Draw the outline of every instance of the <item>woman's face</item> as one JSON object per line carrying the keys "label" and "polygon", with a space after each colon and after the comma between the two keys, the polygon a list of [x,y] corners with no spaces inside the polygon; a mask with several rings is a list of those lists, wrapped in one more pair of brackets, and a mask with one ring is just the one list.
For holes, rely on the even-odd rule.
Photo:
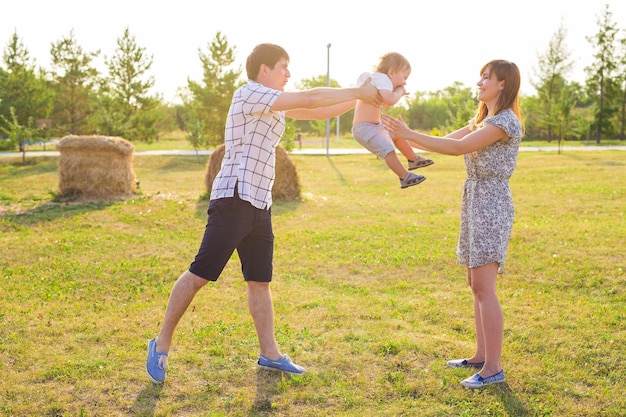
{"label": "woman's face", "polygon": [[487,67],[480,76],[480,80],[476,84],[478,87],[478,99],[484,103],[493,103],[497,100],[501,90],[504,88],[504,80],[498,82],[498,77],[494,74],[491,73],[491,67]]}
{"label": "woman's face", "polygon": [[496,75],[491,73],[491,67],[488,67],[482,72],[480,80],[476,83],[479,88],[478,95],[478,99],[483,102],[487,103],[491,103],[496,101],[498,97],[500,92],[504,87],[504,81],[498,81]]}

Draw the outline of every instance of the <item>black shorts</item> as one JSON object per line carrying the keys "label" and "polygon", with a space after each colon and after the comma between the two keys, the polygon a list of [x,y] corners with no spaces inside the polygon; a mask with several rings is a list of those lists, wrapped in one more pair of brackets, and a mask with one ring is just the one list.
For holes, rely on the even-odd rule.
{"label": "black shorts", "polygon": [[209,281],[216,281],[236,248],[240,259],[243,276],[246,281],[265,282],[270,282],[272,278],[274,237],[271,219],[271,209],[259,209],[240,199],[235,191],[235,197],[211,200],[208,209],[208,220],[200,247],[194,261],[190,264],[189,271]]}

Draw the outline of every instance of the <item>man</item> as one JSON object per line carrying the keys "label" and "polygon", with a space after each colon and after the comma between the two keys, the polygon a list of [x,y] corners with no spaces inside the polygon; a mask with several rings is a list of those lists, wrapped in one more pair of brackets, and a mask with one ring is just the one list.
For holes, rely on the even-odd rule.
{"label": "man", "polygon": [[159,335],[149,342],[146,369],[151,381],[162,384],[166,377],[168,354],[175,328],[198,291],[209,281],[216,281],[236,248],[240,257],[243,275],[247,285],[248,306],[254,323],[259,342],[260,354],[257,364],[263,368],[297,374],[305,372],[304,368],[292,362],[290,358],[279,351],[274,334],[274,316],[270,285],[272,279],[274,238],[271,220],[272,191],[275,175],[275,152],[285,127],[284,116],[300,119],[325,119],[334,117],[353,108],[358,99],[377,105],[382,102],[376,88],[367,81],[357,88],[318,88],[294,92],[283,92],[290,76],[288,54],[282,47],[272,44],[259,44],[248,57],[245,65],[249,82],[234,92],[225,127],[225,153],[220,171],[214,180],[208,212],[209,217],[198,253],[188,269],[179,278],[172,289]]}

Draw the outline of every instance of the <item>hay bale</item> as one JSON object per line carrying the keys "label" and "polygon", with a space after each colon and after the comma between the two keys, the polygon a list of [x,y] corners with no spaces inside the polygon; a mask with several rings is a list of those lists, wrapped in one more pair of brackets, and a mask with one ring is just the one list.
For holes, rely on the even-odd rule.
{"label": "hay bale", "polygon": [[[272,198],[276,201],[289,201],[296,200],[300,195],[300,187],[296,169],[296,166],[287,153],[280,145],[276,149],[276,169],[275,181],[272,190]],[[206,166],[205,183],[208,192],[210,193],[214,179],[221,168],[221,166],[225,151],[225,146],[220,144],[211,154]]]}
{"label": "hay bale", "polygon": [[59,185],[61,197],[85,200],[106,200],[117,199],[131,195],[136,190],[136,179],[132,165],[133,159],[134,145],[127,140],[117,137],[91,136],[66,136],[57,143],[56,148],[60,152],[59,165]]}

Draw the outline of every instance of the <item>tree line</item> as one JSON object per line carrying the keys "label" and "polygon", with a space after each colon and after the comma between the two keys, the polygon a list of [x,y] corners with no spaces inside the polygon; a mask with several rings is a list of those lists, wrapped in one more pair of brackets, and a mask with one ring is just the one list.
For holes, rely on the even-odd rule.
{"label": "tree line", "polygon": [[[235,48],[221,32],[217,32],[204,51],[200,48],[198,53],[203,72],[202,80],[188,80],[187,85],[180,89],[181,104],[168,104],[157,94],[153,94],[154,77],[149,73],[154,59],[127,28],[117,40],[114,55],[104,58],[106,73],[100,73],[93,65],[101,51],[84,51],[72,32],[50,45],[51,69],[47,71],[36,67],[17,31],[12,35],[3,52],[0,70],[0,149],[25,151],[25,144],[70,135],[92,135],[119,136],[131,141],[152,142],[164,134],[180,128],[195,149],[209,148],[222,144],[225,119],[233,92],[244,83],[241,68],[234,68]],[[586,78],[584,85],[567,79],[574,64],[566,44],[567,32],[562,25],[555,32],[545,52],[539,55],[537,69],[531,82],[537,94],[521,97],[527,138],[550,141],[579,140],[625,139],[626,117],[626,31],[615,23],[610,7],[606,5],[597,19],[597,33],[586,38],[594,51],[590,66],[585,68]],[[417,92],[407,97],[405,104],[387,109],[390,113],[402,116],[412,128],[443,135],[464,125],[472,117],[477,105],[474,89],[457,82],[444,89],[432,92]],[[324,136],[325,122],[289,121],[283,145],[290,148],[296,130]],[[332,121],[332,129],[344,134],[351,130],[351,112]],[[298,88],[308,88],[328,85],[324,75],[300,81]],[[331,86],[340,86],[335,80],[330,80]]]}

